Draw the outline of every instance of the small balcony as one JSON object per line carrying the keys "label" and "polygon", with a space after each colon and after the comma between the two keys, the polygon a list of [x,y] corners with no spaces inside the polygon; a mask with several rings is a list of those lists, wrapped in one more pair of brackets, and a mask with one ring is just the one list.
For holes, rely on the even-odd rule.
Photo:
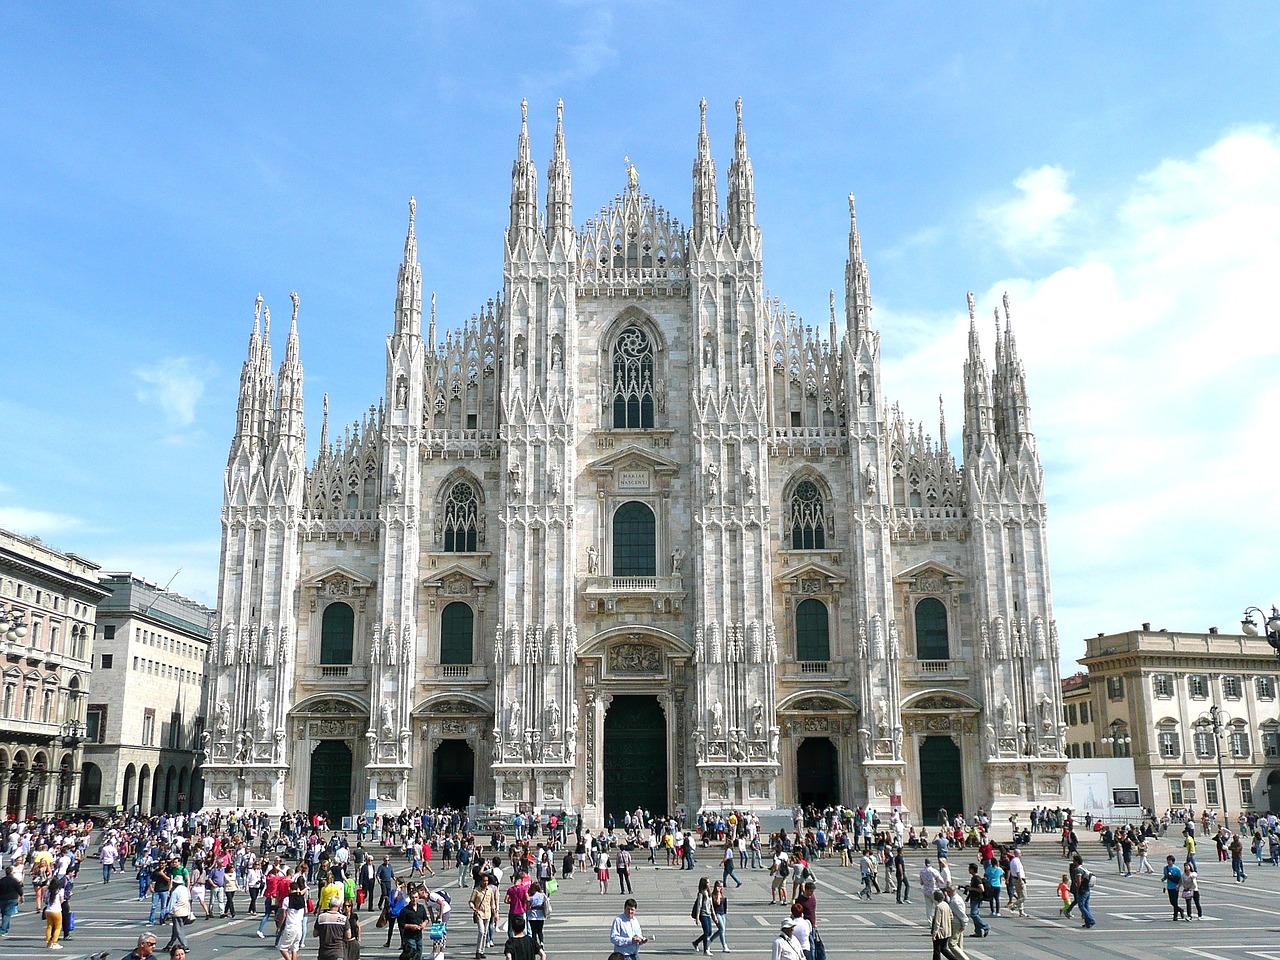
{"label": "small balcony", "polygon": [[848,679],[845,667],[842,663],[834,661],[807,661],[790,661],[779,664],[779,679],[786,681],[810,683],[825,683],[842,684]]}
{"label": "small balcony", "polygon": [[428,685],[443,683],[470,684],[484,685],[490,683],[490,670],[485,664],[429,664],[420,666],[419,675],[419,682]]}
{"label": "small balcony", "polygon": [[925,682],[940,680],[969,680],[968,664],[965,660],[948,659],[944,660],[904,660],[904,679]]}
{"label": "small balcony", "polygon": [[582,582],[582,594],[591,612],[616,612],[620,610],[629,610],[659,613],[680,611],[685,595],[682,577],[677,575],[647,577],[625,576],[621,577],[605,576],[586,577]]}
{"label": "small balcony", "polygon": [[313,664],[303,667],[301,680],[305,683],[322,684],[362,684],[368,681],[367,668],[363,665],[337,664]]}

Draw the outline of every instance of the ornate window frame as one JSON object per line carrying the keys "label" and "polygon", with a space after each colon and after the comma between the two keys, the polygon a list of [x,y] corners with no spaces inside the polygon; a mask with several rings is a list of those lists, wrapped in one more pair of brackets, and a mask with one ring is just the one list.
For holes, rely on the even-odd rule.
{"label": "ornate window frame", "polygon": [[[601,337],[599,350],[600,428],[607,431],[647,433],[667,427],[667,345],[656,322],[649,314],[633,306],[622,311],[609,325]],[[616,404],[621,399],[626,405],[633,396],[639,404],[637,415],[638,423],[632,424],[628,415],[624,415],[624,425],[616,424]],[[619,351],[625,337],[628,351],[622,360],[625,370],[625,380],[620,382],[618,376]],[[642,346],[647,349],[647,355],[636,352]],[[646,401],[649,419],[645,423]]]}

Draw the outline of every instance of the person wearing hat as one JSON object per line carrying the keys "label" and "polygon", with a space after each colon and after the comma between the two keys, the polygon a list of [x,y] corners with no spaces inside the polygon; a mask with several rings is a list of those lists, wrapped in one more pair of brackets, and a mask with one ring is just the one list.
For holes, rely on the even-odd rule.
{"label": "person wearing hat", "polygon": [[789,916],[782,921],[780,931],[773,943],[772,950],[772,960],[805,960],[805,956],[800,944],[794,934],[796,920]]}

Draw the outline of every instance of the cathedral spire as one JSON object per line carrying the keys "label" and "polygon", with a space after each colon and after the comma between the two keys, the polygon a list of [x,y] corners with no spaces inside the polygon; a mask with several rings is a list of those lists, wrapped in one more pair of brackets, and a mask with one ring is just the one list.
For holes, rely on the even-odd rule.
{"label": "cathedral spire", "polygon": [[940,448],[941,452],[944,456],[949,454],[945,409],[943,396],[939,394],[939,430]]}
{"label": "cathedral spire", "polygon": [[327,454],[329,422],[329,400],[327,392],[323,395],[322,418],[322,422],[319,445],[318,459],[325,458]]}
{"label": "cathedral spire", "polygon": [[303,371],[299,356],[298,320],[300,301],[297,291],[293,291],[290,295],[292,306],[291,326],[287,341],[285,358],[280,366],[277,378],[278,392],[276,400],[275,435],[282,439],[287,438],[301,440],[303,436],[302,403]]}
{"label": "cathedral spire", "polygon": [[695,243],[699,243],[706,237],[714,242],[718,235],[718,222],[719,214],[715,165],[712,158],[706,125],[707,103],[704,97],[700,102],[700,130],[698,138],[697,155],[693,169],[693,207],[692,238]]}
{"label": "cathedral spire", "polygon": [[729,170],[728,218],[731,236],[735,245],[741,245],[744,240],[754,240],[757,229],[754,217],[755,209],[753,169],[748,153],[743,123],[742,101],[739,97],[735,103],[737,121],[734,152],[734,157]]}
{"label": "cathedral spire", "polygon": [[571,234],[573,230],[572,209],[572,188],[570,166],[567,156],[563,126],[564,100],[557,100],[557,117],[552,159],[548,167],[547,178],[546,218],[548,241],[558,236]]}
{"label": "cathedral spire", "polygon": [[858,337],[870,327],[871,300],[867,267],[862,255],[861,243],[856,218],[855,197],[851,192],[848,197],[850,222],[848,252],[845,270],[846,323],[848,335],[852,338]]}
{"label": "cathedral spire", "polygon": [[536,169],[532,161],[527,121],[527,100],[521,99],[521,124],[518,142],[517,156],[512,169],[512,189],[511,193],[509,242],[513,247],[519,239],[530,240],[537,227],[537,178]]}
{"label": "cathedral spire", "polygon": [[[1034,439],[1029,420],[1029,401],[1027,392],[1025,369],[1018,355],[1016,340],[1012,326],[1008,292],[1004,292],[1002,300],[1005,324],[1003,337],[1002,364],[1001,376],[1004,391],[1006,442],[1012,450],[1017,450],[1028,445],[1034,448]],[[997,308],[997,325],[999,321],[999,312]]]}
{"label": "cathedral spire", "polygon": [[263,297],[259,292],[255,300],[253,325],[248,343],[246,359],[242,366],[237,413],[236,438],[251,438],[260,436],[261,420],[262,356],[262,338],[260,334],[260,324],[263,312]]}
{"label": "cathedral spire", "polygon": [[429,348],[434,352],[436,345],[436,293],[432,290],[430,301],[430,314],[429,319],[428,342]]}
{"label": "cathedral spire", "polygon": [[963,453],[966,466],[975,465],[983,459],[984,453],[989,457],[994,455],[995,447],[991,386],[986,366],[982,356],[977,329],[975,300],[973,292],[967,292],[969,318],[968,357],[964,365],[964,408]]}
{"label": "cathedral spire", "polygon": [[411,196],[408,203],[409,213],[403,259],[398,271],[394,329],[396,335],[420,336],[422,271],[418,261],[415,225],[416,211],[416,199]]}

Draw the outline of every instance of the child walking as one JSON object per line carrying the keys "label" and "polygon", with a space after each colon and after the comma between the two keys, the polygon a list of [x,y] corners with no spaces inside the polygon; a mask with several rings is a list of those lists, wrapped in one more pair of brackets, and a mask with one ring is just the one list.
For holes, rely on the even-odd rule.
{"label": "child walking", "polygon": [[1057,887],[1057,892],[1062,902],[1061,911],[1065,916],[1070,905],[1070,880],[1069,875],[1063,874],[1060,882]]}

